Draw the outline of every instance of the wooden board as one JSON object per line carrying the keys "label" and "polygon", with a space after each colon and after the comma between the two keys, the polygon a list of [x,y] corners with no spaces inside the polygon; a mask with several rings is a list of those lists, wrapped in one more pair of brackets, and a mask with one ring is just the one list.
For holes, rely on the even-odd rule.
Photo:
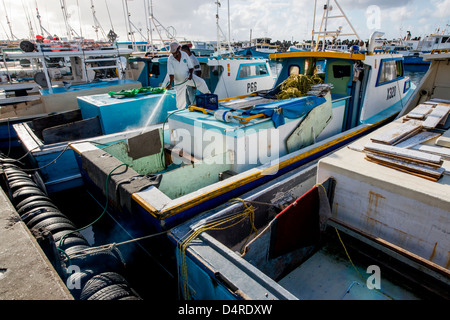
{"label": "wooden board", "polygon": [[396,127],[389,130],[379,135],[370,139],[374,142],[388,144],[393,144],[405,138],[420,132],[422,125],[422,121],[415,120],[411,120],[400,124]]}
{"label": "wooden board", "polygon": [[26,102],[28,102],[37,101],[41,99],[40,95],[29,95],[27,96],[23,96],[4,98],[0,99],[0,104],[1,106],[5,106],[15,104]]}
{"label": "wooden board", "polygon": [[82,139],[98,136],[102,134],[102,132],[99,117],[92,118],[83,120],[61,125],[45,129],[42,131],[43,139],[45,144],[50,144],[65,141],[79,140]]}
{"label": "wooden board", "polygon": [[405,116],[408,118],[422,120],[432,111],[433,107],[433,105],[429,104],[419,104],[418,106],[411,111]]}
{"label": "wooden board", "polygon": [[158,128],[153,130],[149,131],[128,139],[128,146],[129,156],[134,159],[138,159],[147,156],[160,153],[162,146],[160,132]]}
{"label": "wooden board", "polygon": [[423,127],[427,129],[432,129],[436,127],[440,122],[445,120],[447,116],[450,111],[450,106],[449,106],[442,104],[438,104],[426,118],[426,119],[423,123]]}
{"label": "wooden board", "polygon": [[424,164],[439,167],[441,166],[443,162],[441,157],[437,155],[433,155],[423,152],[415,150],[407,149],[375,143],[368,143],[364,146],[364,150],[381,155],[385,155],[402,160],[406,160],[420,164]]}
{"label": "wooden board", "polygon": [[225,102],[221,102],[220,105],[223,106],[228,107],[235,110],[240,110],[248,108],[257,105],[265,103],[269,103],[274,101],[274,99],[269,99],[261,97],[252,97],[250,98],[233,100]]}
{"label": "wooden board", "polygon": [[418,133],[409,138],[405,140],[403,140],[395,144],[396,147],[403,148],[410,148],[414,146],[432,139],[439,136],[441,134],[437,133],[425,131]]}
{"label": "wooden board", "polygon": [[438,181],[440,177],[441,177],[445,170],[443,168],[439,168],[435,169],[418,165],[412,163],[408,163],[403,161],[390,158],[376,154],[370,153],[366,153],[366,159],[373,162],[404,172],[411,174],[433,181]]}
{"label": "wooden board", "polygon": [[450,160],[450,148],[442,147],[438,146],[424,145],[417,145],[412,148],[415,150],[416,150],[433,154],[438,155],[447,160]]}
{"label": "wooden board", "polygon": [[40,139],[43,139],[43,135],[42,131],[45,129],[64,124],[77,121],[82,120],[81,109],[76,109],[71,111],[63,112],[38,118],[32,120],[32,126],[35,133]]}
{"label": "wooden board", "polygon": [[450,129],[449,129],[439,137],[436,141],[436,145],[437,145],[450,148]]}

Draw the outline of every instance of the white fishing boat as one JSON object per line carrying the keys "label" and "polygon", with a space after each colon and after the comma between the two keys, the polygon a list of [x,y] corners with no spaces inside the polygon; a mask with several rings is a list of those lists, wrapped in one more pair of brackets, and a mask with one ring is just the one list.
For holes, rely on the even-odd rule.
{"label": "white fishing boat", "polygon": [[[14,60],[21,60],[28,59],[33,70],[33,80],[41,87],[38,95],[23,94],[5,98],[1,100],[1,119],[24,116],[37,115],[53,112],[72,110],[77,108],[76,96],[128,89],[139,86],[139,82],[123,79],[124,67],[121,61],[119,51],[110,44],[93,42],[79,43],[54,41],[50,43],[34,43],[25,40],[20,45],[27,50],[23,52],[5,53],[5,57]],[[69,77],[59,69],[65,69],[70,68]],[[5,90],[12,90],[9,83],[1,87]],[[20,91],[35,88],[34,83],[25,89],[21,87]],[[54,85],[53,80],[59,80],[59,86]]]}
{"label": "white fishing boat", "polygon": [[449,65],[450,53],[434,53],[423,58],[431,61],[431,67],[412,98],[396,120],[307,166],[303,166],[222,205],[199,215],[171,230],[169,237],[177,247],[176,253],[180,288],[184,299],[258,299],[262,300],[283,299],[331,300],[366,299],[387,300],[450,299],[450,277],[448,256],[450,220],[449,184],[450,174],[450,97],[447,90],[450,79]]}
{"label": "white fishing boat", "polygon": [[288,48],[287,52],[294,52],[311,51],[311,43],[302,42],[300,43],[296,43],[295,45],[291,46]]}
{"label": "white fishing boat", "polygon": [[7,74],[7,82],[0,83],[0,90],[3,91],[3,96],[0,100],[0,145],[4,148],[8,148],[18,146],[18,140],[13,128],[14,124],[44,116],[54,112],[60,112],[78,109],[77,97],[130,89],[142,87],[141,82],[124,78],[124,66],[119,51],[110,44],[91,42],[79,43],[55,41],[47,43],[34,43],[22,40],[21,45],[25,52],[4,52],[5,57],[17,61],[29,60],[30,80],[17,82],[11,81],[11,74]]}
{"label": "white fishing boat", "polygon": [[[112,165],[128,165],[127,175],[145,175],[151,173],[161,178],[161,185],[129,192],[124,197],[130,199],[132,208],[156,230],[168,228],[198,213],[235,196],[335,149],[389,121],[400,111],[412,94],[415,88],[408,78],[397,71],[402,70],[402,56],[374,54],[370,55],[330,52],[300,52],[273,55],[278,61],[282,59],[283,66],[276,88],[292,73],[293,69],[301,65],[300,74],[306,73],[307,62],[321,64],[326,81],[330,86],[324,87],[325,97],[317,97],[313,95],[283,100],[274,100],[263,94],[224,100],[215,111],[194,108],[173,113],[165,125],[154,128],[160,137],[160,147],[139,159],[129,156],[127,151],[130,147],[127,141],[141,138],[130,136],[106,148],[90,143],[71,144],[79,161],[79,166],[86,185],[102,196],[107,172]],[[235,116],[242,119],[242,123],[233,120]],[[180,154],[181,160],[171,157]],[[316,92],[322,92],[320,84]],[[285,111],[286,116],[277,117]],[[121,211],[128,209],[119,205]],[[364,76],[357,71],[364,70]],[[284,118],[285,123],[277,121]],[[175,162],[169,169],[168,164]],[[141,166],[142,161],[148,164]]]}

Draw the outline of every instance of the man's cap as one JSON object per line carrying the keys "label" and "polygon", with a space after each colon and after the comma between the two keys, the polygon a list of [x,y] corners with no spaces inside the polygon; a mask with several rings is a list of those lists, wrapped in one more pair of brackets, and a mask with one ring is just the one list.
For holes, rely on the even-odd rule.
{"label": "man's cap", "polygon": [[170,45],[170,53],[175,53],[180,45],[179,44],[178,42],[172,42]]}

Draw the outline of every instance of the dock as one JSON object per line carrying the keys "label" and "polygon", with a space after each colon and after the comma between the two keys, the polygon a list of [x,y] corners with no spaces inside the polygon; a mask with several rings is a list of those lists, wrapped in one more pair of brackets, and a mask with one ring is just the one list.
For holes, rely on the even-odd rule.
{"label": "dock", "polygon": [[34,237],[23,222],[8,198],[4,191],[0,187],[0,296],[0,300],[74,300],[66,286],[47,258]]}

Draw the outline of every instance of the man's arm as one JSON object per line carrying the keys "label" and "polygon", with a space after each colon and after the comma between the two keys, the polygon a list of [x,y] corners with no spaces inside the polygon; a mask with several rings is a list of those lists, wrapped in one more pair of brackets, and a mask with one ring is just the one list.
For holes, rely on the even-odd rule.
{"label": "man's arm", "polygon": [[174,80],[174,75],[169,75],[169,82],[167,86],[166,87],[167,90],[170,90],[171,89],[171,85]]}

